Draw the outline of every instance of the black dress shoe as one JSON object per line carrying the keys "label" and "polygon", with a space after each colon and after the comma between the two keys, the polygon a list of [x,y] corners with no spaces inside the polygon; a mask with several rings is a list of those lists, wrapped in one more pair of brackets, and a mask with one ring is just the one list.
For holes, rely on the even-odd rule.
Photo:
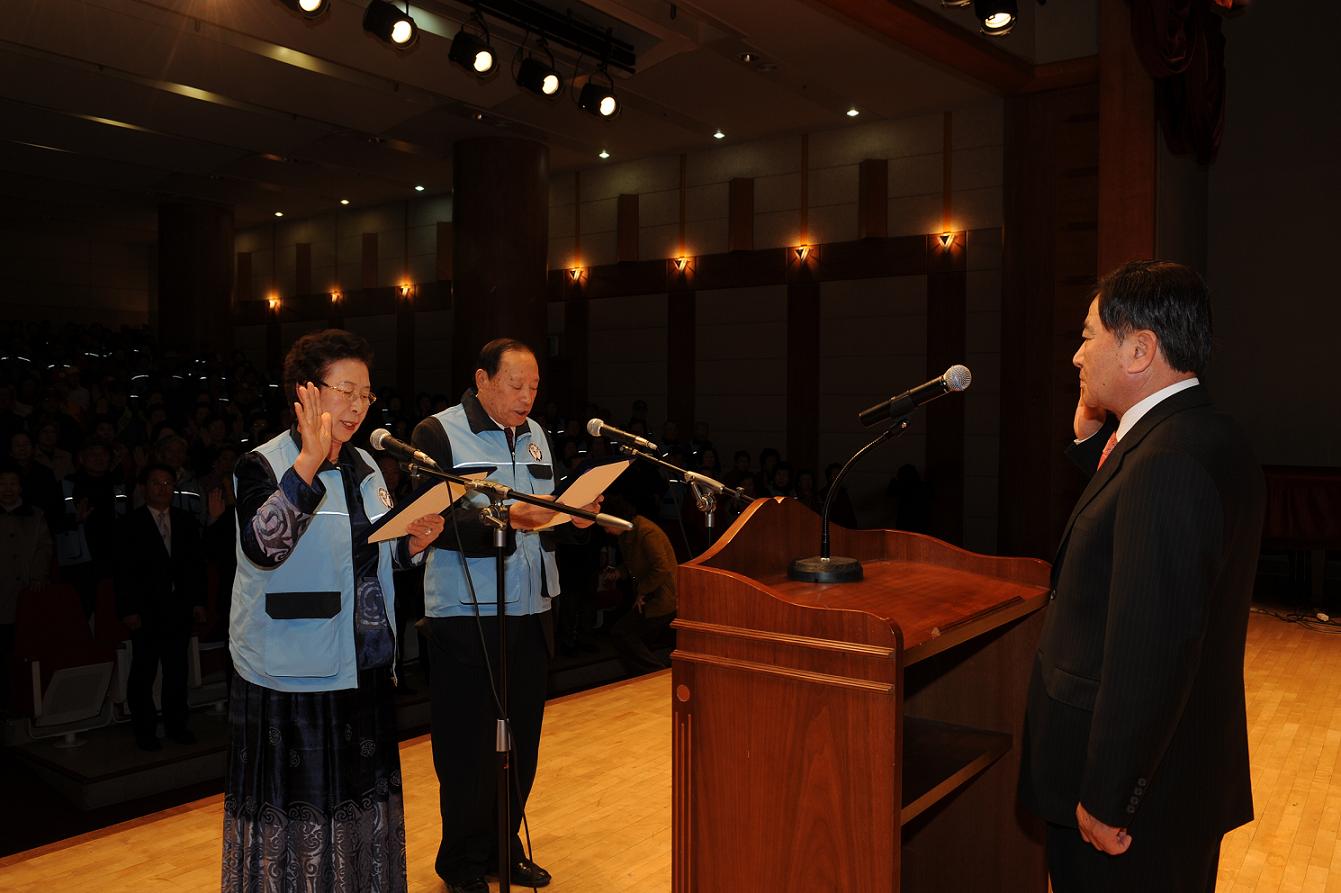
{"label": "black dress shoe", "polygon": [[483,876],[479,876],[465,881],[453,882],[445,882],[446,893],[489,893],[489,887]]}
{"label": "black dress shoe", "polygon": [[517,886],[535,888],[547,886],[552,880],[552,874],[529,859],[521,858],[512,863],[510,879],[512,883]]}

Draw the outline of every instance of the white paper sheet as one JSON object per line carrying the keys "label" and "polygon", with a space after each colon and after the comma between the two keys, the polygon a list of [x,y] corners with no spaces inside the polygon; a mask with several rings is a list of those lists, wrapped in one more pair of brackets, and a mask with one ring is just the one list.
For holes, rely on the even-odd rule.
{"label": "white paper sheet", "polygon": [[[632,460],[625,459],[591,468],[574,481],[556,501],[560,505],[564,505],[575,508],[581,508],[591,503],[599,496],[628,468]],[[569,521],[573,516],[566,514],[559,514],[538,529],[546,529]]]}
{"label": "white paper sheet", "polygon": [[[426,491],[413,502],[398,510],[397,515],[367,539],[371,544],[407,535],[412,522],[427,515],[440,513],[467,493],[464,487],[443,481]],[[487,472],[458,475],[471,480],[480,480],[486,478]]]}

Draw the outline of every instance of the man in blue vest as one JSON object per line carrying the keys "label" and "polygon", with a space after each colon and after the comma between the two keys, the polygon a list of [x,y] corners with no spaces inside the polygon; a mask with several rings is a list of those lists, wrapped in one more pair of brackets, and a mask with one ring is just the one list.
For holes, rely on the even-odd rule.
{"label": "man in blue vest", "polygon": [[[497,853],[496,764],[495,736],[498,713],[493,680],[499,676],[496,560],[492,531],[480,519],[486,498],[472,495],[449,510],[446,528],[429,552],[425,573],[425,610],[430,632],[433,755],[440,786],[442,837],[435,867],[450,893],[488,893],[485,875],[509,858],[512,881],[525,888],[548,885],[550,874],[527,858],[516,832],[535,776],[547,681],[550,601],[560,593],[553,530],[539,531],[555,513],[522,503],[512,503],[504,578],[505,621],[508,638],[508,699],[514,749],[511,853]],[[489,471],[489,478],[519,491],[545,496],[554,493],[554,455],[542,426],[529,417],[539,385],[539,367],[533,351],[519,340],[495,339],[481,349],[473,386],[464,393],[460,404],[422,420],[412,435],[413,444],[445,468],[460,472]]]}

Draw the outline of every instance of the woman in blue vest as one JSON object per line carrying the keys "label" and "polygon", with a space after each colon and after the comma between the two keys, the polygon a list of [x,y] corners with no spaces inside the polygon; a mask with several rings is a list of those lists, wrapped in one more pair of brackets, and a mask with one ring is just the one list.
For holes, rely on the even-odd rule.
{"label": "woman in blue vest", "polygon": [[397,630],[394,614],[393,567],[417,563],[444,526],[440,515],[415,519],[410,536],[393,543],[367,544],[369,528],[393,506],[383,477],[368,453],[350,443],[375,399],[368,381],[373,352],[362,337],[334,328],[302,337],[293,345],[283,365],[286,391],[296,396],[294,427],[242,457],[236,466],[237,564],[230,615],[230,650],[236,669],[230,700],[231,740],[225,799],[223,891],[237,891],[404,891],[406,887],[405,832],[398,746],[392,698]]}

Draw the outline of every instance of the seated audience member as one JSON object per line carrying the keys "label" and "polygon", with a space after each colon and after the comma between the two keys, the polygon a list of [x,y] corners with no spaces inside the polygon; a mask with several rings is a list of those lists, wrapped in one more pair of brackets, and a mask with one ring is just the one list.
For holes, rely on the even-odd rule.
{"label": "seated audience member", "polygon": [[[830,522],[849,529],[857,528],[857,521],[854,507],[845,487],[840,486],[834,495],[829,516]],[[820,492],[820,502],[822,506],[827,498],[836,478],[842,467],[841,463],[832,463],[825,468],[826,481],[824,489]]]}
{"label": "seated audience member", "polygon": [[791,469],[787,463],[779,463],[773,470],[768,489],[767,495],[775,497],[784,497],[794,495],[791,480]]}
{"label": "seated audience member", "polygon": [[655,655],[648,646],[649,641],[666,630],[674,618],[677,605],[676,575],[677,565],[674,549],[662,529],[650,519],[635,511],[632,503],[620,493],[607,494],[602,510],[632,522],[634,529],[616,535],[620,558],[618,565],[606,568],[602,573],[607,578],[617,578],[629,583],[634,594],[632,605],[611,627],[610,633],[621,660],[629,673],[637,674],[665,668],[670,664]]}
{"label": "seated audience member", "polygon": [[17,468],[0,465],[0,569],[0,632],[0,712],[7,707],[11,663],[15,636],[15,620],[19,594],[27,588],[44,583],[49,579],[52,560],[52,541],[43,513],[35,507],[24,502],[21,478]]}
{"label": "seated audience member", "polygon": [[781,460],[780,454],[776,449],[769,447],[762,449],[759,455],[760,468],[755,476],[756,482],[755,490],[762,496],[767,496],[771,495],[774,471]]}
{"label": "seated audience member", "polygon": [[152,688],[161,663],[162,668],[161,703],[166,735],[185,745],[195,741],[188,727],[187,678],[188,646],[193,624],[205,622],[205,569],[199,524],[192,513],[172,506],[176,473],[164,464],[150,464],[142,474],[146,504],[130,512],[124,524],[117,585],[118,613],[132,634],[132,659],[127,696],[137,743],[144,750],[159,750]]}
{"label": "seated audience member", "polygon": [[37,427],[34,460],[47,467],[57,481],[63,480],[74,472],[74,463],[71,453],[60,446],[61,425],[53,420],[46,420]]}
{"label": "seated audience member", "polygon": [[822,508],[819,500],[819,495],[816,489],[814,472],[808,469],[802,469],[796,473],[794,496],[803,504],[817,512]]}
{"label": "seated audience member", "polygon": [[11,437],[9,458],[12,465],[19,475],[26,502],[43,513],[49,529],[60,522],[62,499],[60,485],[48,467],[36,461],[33,441],[26,432],[18,432]]}

